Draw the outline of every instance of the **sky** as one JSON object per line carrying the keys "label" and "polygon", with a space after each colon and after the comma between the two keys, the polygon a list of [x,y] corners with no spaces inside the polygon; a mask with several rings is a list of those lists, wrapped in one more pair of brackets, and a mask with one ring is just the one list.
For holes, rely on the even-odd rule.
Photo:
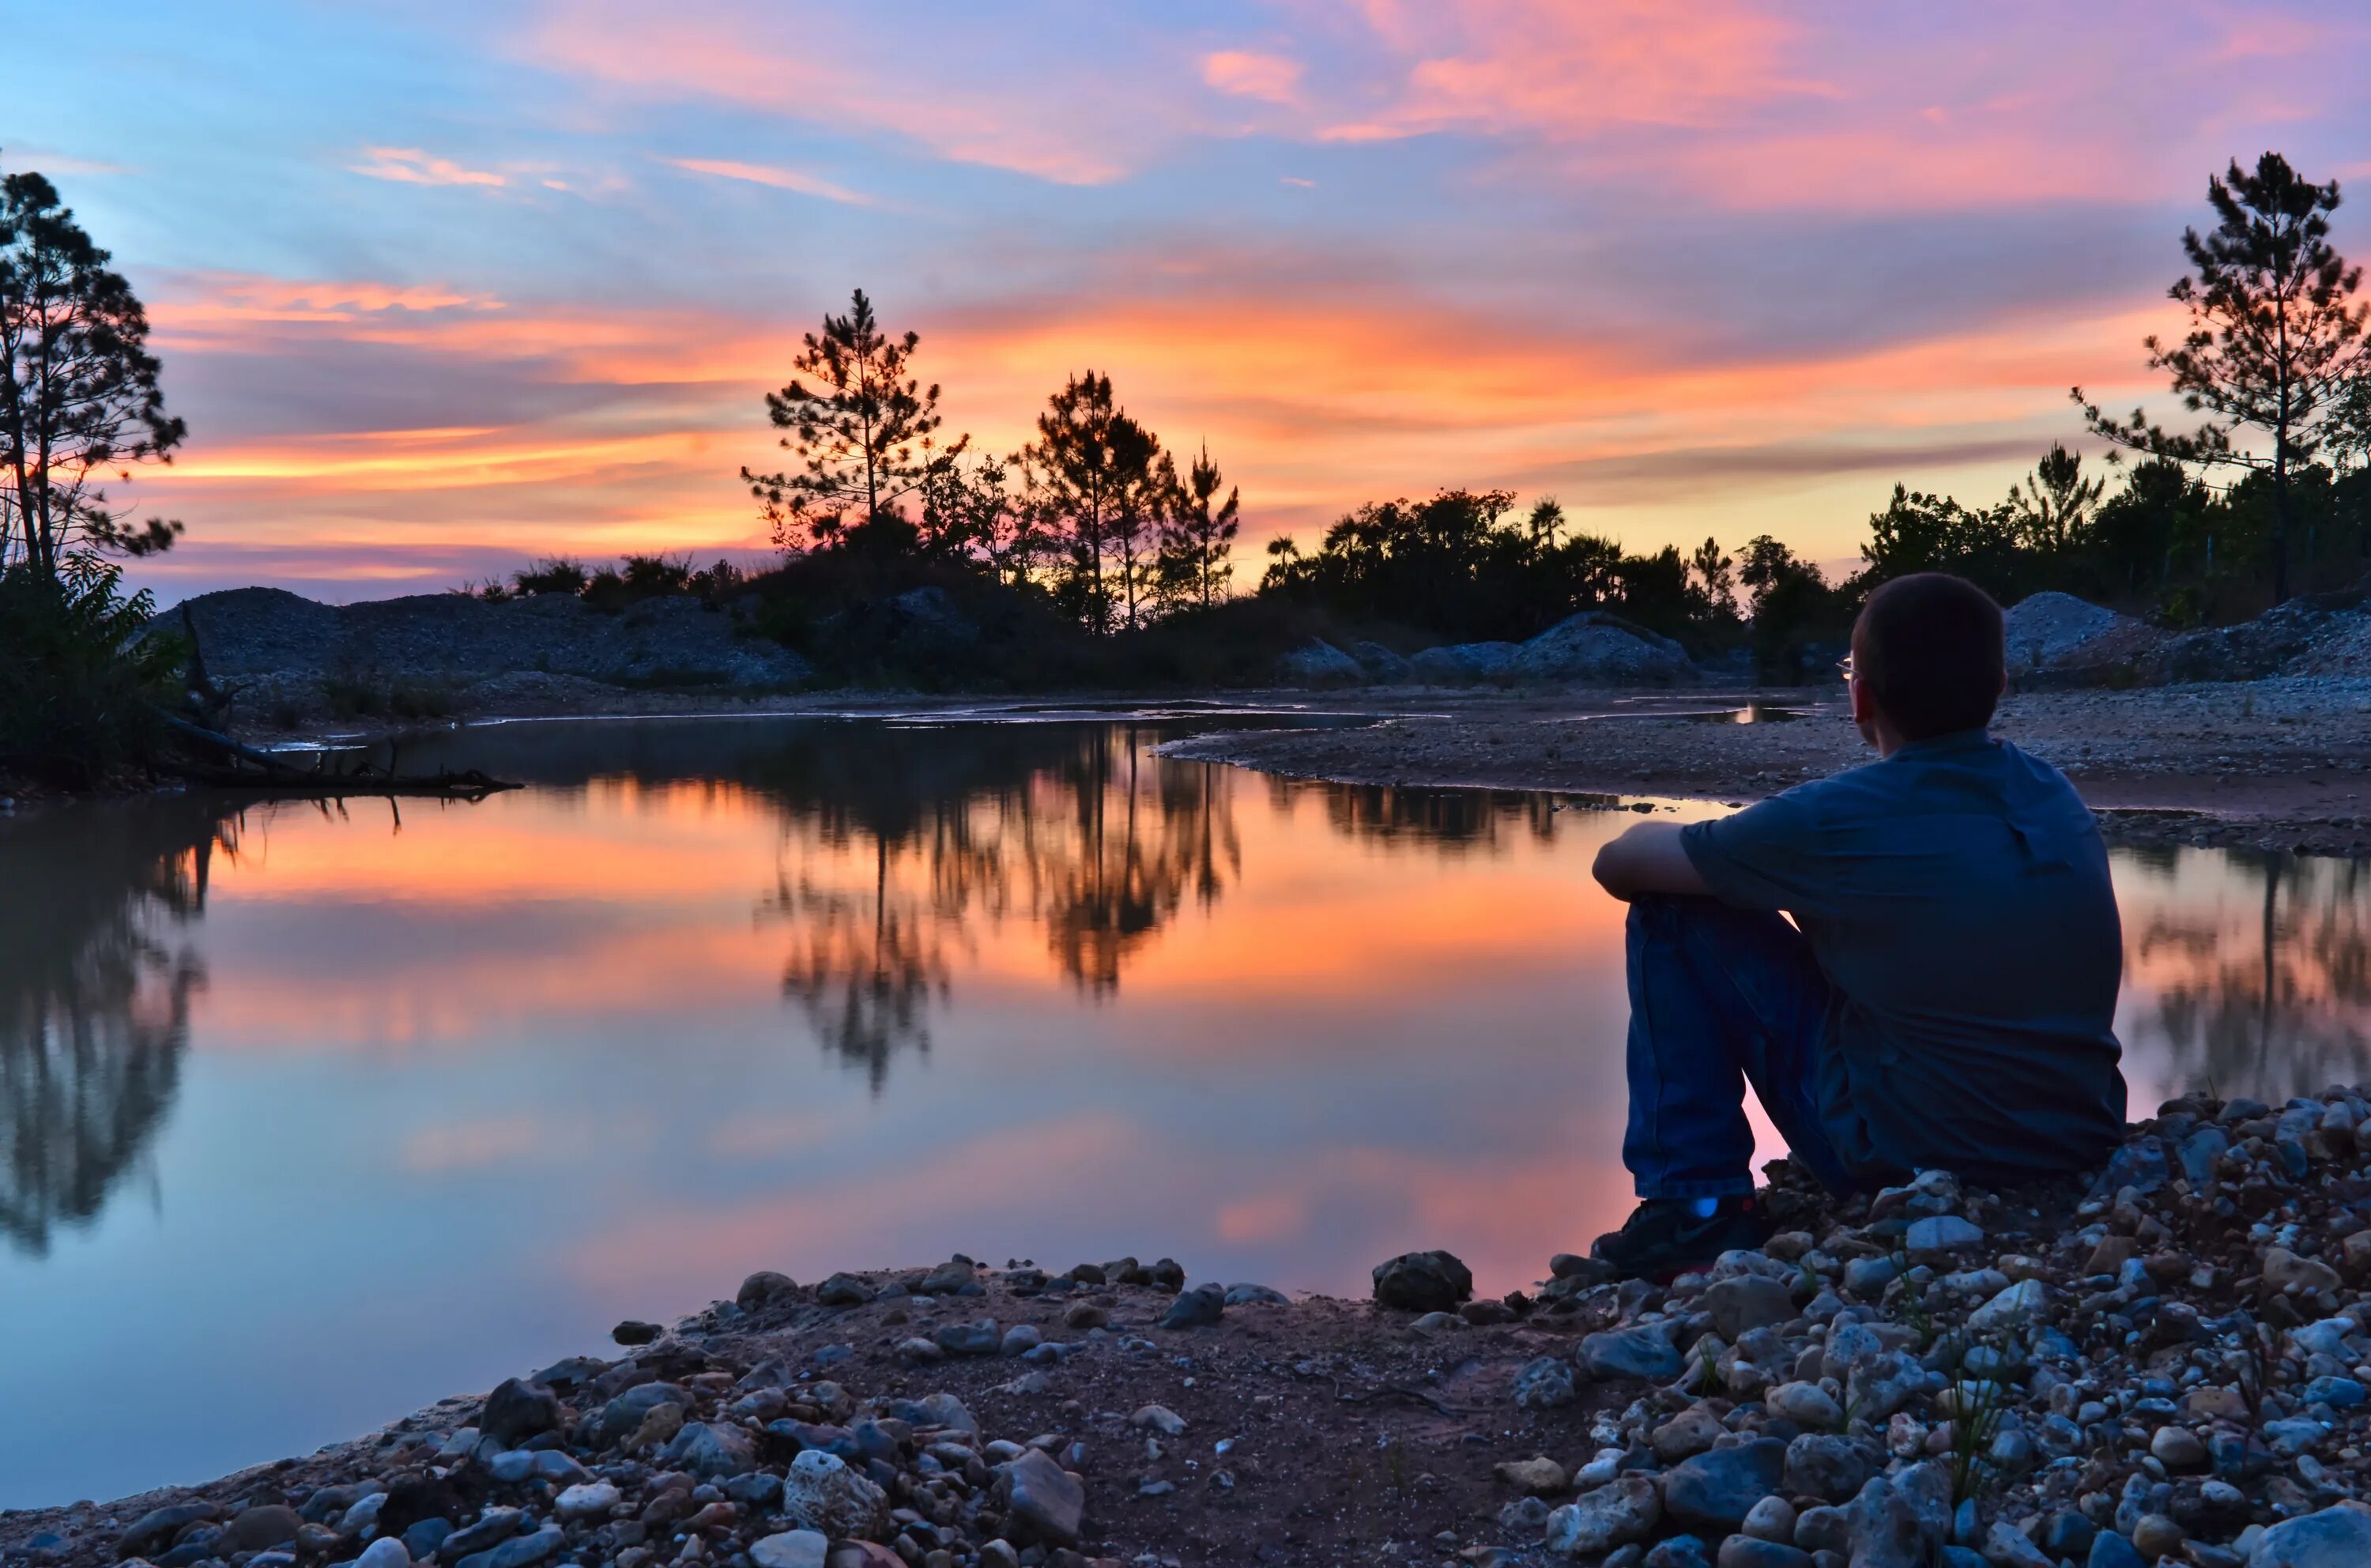
{"label": "sky", "polygon": [[[1895,481],[1992,501],[2055,439],[2083,445],[2068,387],[2173,415],[2139,340],[2180,319],[2165,297],[2212,171],[2275,148],[2313,179],[2371,182],[2371,14],[2355,0],[1916,6],[1816,0],[1213,0],[1193,6],[1057,0],[868,0],[137,4],[115,6],[103,91],[87,72],[14,73],[0,104],[0,167],[45,171],[148,301],[169,405],[191,427],[177,460],[117,492],[189,525],[184,546],[133,573],[162,597],[258,582],[341,601],[443,589],[559,552],[763,553],[768,537],[736,471],[777,460],[761,396],[789,379],[800,336],[864,287],[890,327],[920,332],[919,373],[942,384],[948,430],[1010,452],[1066,376],[1094,368],[1174,449],[1207,447],[1244,499],[1243,582],[1268,536],[1313,536],[1360,502],[1463,485],[1557,496],[1580,524],[1637,550],[1774,534],[1816,559],[1847,562]],[[76,7],[0,0],[18,58],[71,57],[89,43]],[[2341,247],[2371,250],[2371,202],[2340,211]]]}

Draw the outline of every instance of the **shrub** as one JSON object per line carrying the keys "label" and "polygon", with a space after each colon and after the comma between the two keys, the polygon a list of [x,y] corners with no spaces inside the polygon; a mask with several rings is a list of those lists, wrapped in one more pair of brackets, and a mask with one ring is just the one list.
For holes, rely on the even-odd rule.
{"label": "shrub", "polygon": [[86,789],[156,765],[166,740],[161,704],[171,700],[183,667],[185,650],[177,637],[145,634],[155,604],[146,590],[125,597],[119,565],[85,554],[66,559],[55,578],[20,565],[0,571],[0,771],[66,789]]}

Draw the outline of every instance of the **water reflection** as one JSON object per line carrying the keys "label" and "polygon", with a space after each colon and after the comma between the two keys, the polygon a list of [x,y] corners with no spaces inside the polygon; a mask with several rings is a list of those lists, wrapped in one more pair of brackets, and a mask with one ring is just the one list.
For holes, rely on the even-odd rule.
{"label": "water reflection", "polygon": [[762,912],[792,933],[782,990],[807,1017],[826,1048],[866,1071],[877,1093],[898,1050],[928,1051],[930,1011],[950,999],[954,960],[975,951],[972,927],[1016,921],[1042,928],[1058,973],[1091,997],[1116,992],[1124,965],[1187,900],[1209,909],[1241,864],[1228,771],[1211,764],[1152,764],[1134,726],[1080,730],[1036,727],[1000,732],[997,745],[975,755],[978,771],[926,799],[909,798],[912,758],[946,748],[944,730],[896,730],[834,752],[860,751],[888,766],[861,769],[902,796],[888,813],[841,769],[807,781],[832,786],[809,795],[776,787],[785,823],[781,867]]}
{"label": "water reflection", "polygon": [[22,1252],[45,1254],[58,1228],[89,1223],[132,1173],[175,1100],[192,997],[205,973],[182,928],[202,915],[212,862],[217,848],[236,853],[236,827],[205,805],[183,800],[79,817],[60,825],[20,824],[0,840],[0,1230]]}
{"label": "water reflection", "polygon": [[[186,799],[0,825],[0,1219],[17,1244],[0,1262],[14,1332],[50,1351],[12,1366],[11,1394],[45,1415],[36,1438],[0,1436],[0,1505],[123,1493],[278,1458],[603,1341],[611,1322],[690,1310],[759,1266],[796,1275],[944,1257],[1176,1255],[1197,1275],[1355,1294],[1379,1257],[1451,1245],[1493,1292],[1518,1286],[1622,1216],[1622,913],[1587,877],[1596,846],[1637,819],[1610,801],[1297,783],[1151,754],[1178,727],[1118,723],[894,724],[810,721],[521,724],[410,744],[407,766],[484,767],[532,786],[479,804],[332,813],[281,803],[231,817]],[[2361,868],[2186,851],[2114,859],[2130,944],[2122,1019],[2136,1106],[2199,1080],[2269,1097],[2364,1073],[2371,894]]]}
{"label": "water reflection", "polygon": [[2250,852],[2154,847],[2122,852],[2128,977],[2122,1032],[2136,1064],[2173,1092],[2200,1087],[2278,1100],[2333,1084],[2371,1079],[2371,866],[2364,862]]}

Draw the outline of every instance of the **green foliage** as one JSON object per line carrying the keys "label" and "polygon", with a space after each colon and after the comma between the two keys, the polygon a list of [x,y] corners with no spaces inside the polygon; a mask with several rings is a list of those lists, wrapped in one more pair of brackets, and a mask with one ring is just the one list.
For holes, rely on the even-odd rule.
{"label": "green foliage", "polygon": [[1797,683],[1832,678],[1832,672],[1819,667],[1814,644],[1840,642],[1847,633],[1857,601],[1858,578],[1840,589],[1830,586],[1817,565],[1801,559],[1787,546],[1766,534],[1747,542],[1739,559],[1739,581],[1752,592],[1751,645],[1758,673],[1765,679]]}
{"label": "green foliage", "polygon": [[741,469],[779,546],[788,550],[834,544],[852,531],[897,517],[897,503],[966,450],[967,435],[943,450],[936,448],[938,386],[924,386],[908,370],[920,339],[911,330],[899,337],[882,330],[869,298],[858,288],[847,316],[825,316],[822,334],[807,333],[793,367],[816,384],[794,380],[765,398],[772,425],[788,432],[779,442],[799,460],[797,468],[766,475]]}
{"label": "green foliage", "polygon": [[154,765],[165,740],[159,704],[171,698],[186,654],[177,638],[143,635],[155,608],[149,594],[122,594],[120,566],[84,550],[64,557],[55,574],[23,562],[0,571],[0,772],[70,790],[88,789]]}
{"label": "green foliage", "polygon": [[146,350],[148,328],[143,305],[42,175],[27,171],[0,179],[0,569],[22,564],[43,575],[64,576],[75,554],[97,550],[140,556],[168,548],[181,531],[181,524],[153,519],[135,526],[100,487],[110,476],[128,480],[133,464],[166,460],[186,433],[182,421],[166,414],[157,359]]}

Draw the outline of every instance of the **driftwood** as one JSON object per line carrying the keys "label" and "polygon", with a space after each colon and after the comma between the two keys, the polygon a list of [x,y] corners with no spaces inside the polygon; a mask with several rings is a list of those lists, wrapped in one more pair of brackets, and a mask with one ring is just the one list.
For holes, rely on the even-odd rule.
{"label": "driftwood", "polygon": [[475,768],[460,772],[442,769],[432,775],[397,773],[363,759],[331,767],[332,753],[316,753],[312,767],[304,767],[168,713],[162,718],[172,733],[193,749],[211,755],[214,761],[183,760],[173,770],[191,782],[247,792],[296,798],[362,796],[423,796],[472,801],[522,785],[494,778]]}

